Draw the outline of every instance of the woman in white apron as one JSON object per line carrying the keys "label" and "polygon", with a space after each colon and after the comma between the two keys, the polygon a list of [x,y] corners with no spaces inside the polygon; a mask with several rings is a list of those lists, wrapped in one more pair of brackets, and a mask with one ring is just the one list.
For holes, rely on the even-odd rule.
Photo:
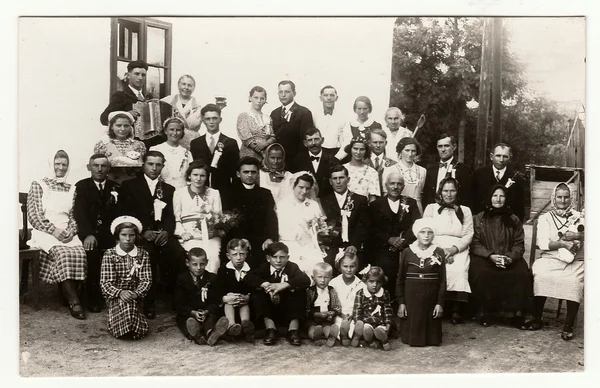
{"label": "woman in white apron", "polygon": [[446,255],[446,274],[447,282],[445,299],[450,306],[452,312],[451,321],[454,324],[462,323],[462,313],[466,307],[471,290],[468,280],[468,274],[470,262],[469,249],[474,233],[472,213],[468,207],[458,205],[458,182],[451,176],[441,181],[436,200],[437,203],[428,205],[424,211],[423,218],[432,218],[435,222],[437,227],[433,243],[443,249]]}
{"label": "woman in white apron", "polygon": [[60,288],[68,300],[70,312],[73,317],[79,319],[85,319],[85,314],[76,292],[77,283],[86,280],[87,260],[84,248],[76,233],[77,227],[72,214],[75,186],[65,182],[69,167],[69,157],[65,151],[59,149],[49,162],[51,171],[48,177],[32,182],[27,202],[28,219],[33,228],[31,238],[28,242],[30,247],[42,249],[40,260],[40,276],[43,281],[52,284],[60,284]]}
{"label": "woman in white apron", "polygon": [[189,151],[190,142],[204,134],[206,131],[204,128],[201,132],[202,117],[200,112],[202,107],[193,95],[196,85],[195,79],[190,75],[186,74],[181,76],[178,81],[178,94],[172,94],[161,99],[161,102],[165,103],[171,106],[173,110],[173,117],[177,117],[183,120],[185,124],[183,137],[180,141],[179,144]]}

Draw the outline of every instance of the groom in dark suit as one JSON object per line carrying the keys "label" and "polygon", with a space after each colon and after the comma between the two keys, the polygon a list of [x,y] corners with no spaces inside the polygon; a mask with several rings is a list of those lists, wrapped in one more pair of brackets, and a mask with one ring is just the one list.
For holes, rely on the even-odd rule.
{"label": "groom in dark suit", "polygon": [[442,133],[437,140],[437,150],[441,161],[428,167],[423,192],[423,208],[427,205],[435,202],[437,192],[439,188],[439,183],[445,178],[449,176],[454,177],[459,183],[460,187],[458,194],[460,201],[460,205],[471,207],[471,191],[472,171],[466,164],[459,162],[454,155],[457,145],[456,138],[446,133]]}
{"label": "groom in dark suit", "polygon": [[[365,267],[364,247],[368,234],[369,225],[368,208],[368,198],[355,193],[350,192],[347,187],[350,180],[348,170],[342,164],[338,164],[331,167],[330,172],[330,183],[332,187],[332,192],[321,199],[321,205],[327,220],[328,224],[333,224],[341,233],[339,237],[334,240],[332,246],[328,249],[326,258],[324,260],[336,268],[335,263],[335,258],[341,247],[346,252],[356,254],[359,259],[359,264],[360,268]],[[347,224],[347,232],[344,234],[344,224]]]}
{"label": "groom in dark suit", "polygon": [[277,142],[283,146],[286,152],[286,165],[288,165],[296,156],[305,150],[303,146],[303,135],[305,130],[314,126],[312,114],[310,110],[298,104],[294,100],[296,93],[295,84],[291,81],[287,80],[279,81],[278,88],[278,94],[281,106],[272,111],[271,116],[274,132]]}
{"label": "groom in dark suit", "polygon": [[239,158],[239,148],[237,142],[233,139],[224,135],[220,131],[220,124],[222,121],[221,110],[216,104],[208,104],[201,109],[202,120],[207,129],[207,133],[191,141],[190,146],[190,150],[194,159],[201,159],[210,167],[209,186],[214,189],[218,190],[224,207],[228,205],[232,182],[236,175],[237,165]]}
{"label": "groom in dark suit", "polygon": [[511,147],[504,143],[498,143],[493,148],[490,154],[491,166],[482,167],[474,172],[472,182],[473,214],[476,214],[484,210],[485,203],[490,197],[490,190],[494,185],[499,184],[507,187],[507,195],[506,202],[511,208],[516,216],[523,222],[525,216],[524,205],[524,185],[517,171],[511,168],[508,164],[512,155]]}
{"label": "groom in dark suit", "polygon": [[121,204],[125,214],[134,216],[142,223],[143,229],[140,233],[141,237],[140,243],[149,253],[152,270],[152,285],[144,301],[144,313],[148,319],[152,319],[156,316],[155,307],[155,301],[157,294],[157,267],[160,267],[160,277],[166,292],[169,296],[173,295],[176,278],[184,269],[185,251],[173,234],[175,230],[175,219],[173,211],[173,201],[174,187],[159,179],[164,163],[165,157],[160,151],[148,151],[143,157],[143,174],[135,178],[122,183],[120,191]]}
{"label": "groom in dark suit", "polygon": [[88,269],[86,284],[87,307],[90,312],[100,312],[103,304],[103,299],[100,287],[100,269],[104,251],[115,246],[115,239],[109,230],[112,222],[120,213],[120,203],[117,192],[118,184],[106,178],[110,168],[108,158],[102,154],[95,154],[90,157],[87,169],[91,172],[91,177],[83,179],[76,183],[76,193],[73,210],[73,215],[77,224],[78,236],[83,243],[87,255]]}
{"label": "groom in dark suit", "polygon": [[322,198],[332,193],[333,191],[329,180],[331,168],[336,165],[341,165],[341,162],[329,153],[323,151],[322,146],[324,139],[320,131],[313,126],[305,130],[303,144],[309,151],[303,151],[292,160],[288,168],[290,172],[309,171],[315,176],[318,187],[318,197]]}

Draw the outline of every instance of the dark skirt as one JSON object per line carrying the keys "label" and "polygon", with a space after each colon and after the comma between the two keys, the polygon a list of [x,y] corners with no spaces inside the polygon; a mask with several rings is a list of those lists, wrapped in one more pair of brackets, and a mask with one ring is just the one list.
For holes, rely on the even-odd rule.
{"label": "dark skirt", "polygon": [[475,300],[479,307],[481,313],[488,314],[494,313],[504,317],[511,317],[530,314],[533,295],[533,288],[532,281],[528,267],[524,259],[520,259],[513,263],[505,269],[498,268],[490,259],[472,255],[469,272],[469,280]]}
{"label": "dark skirt", "polygon": [[402,342],[411,346],[425,346],[430,345],[439,346],[442,341],[442,322],[441,318],[433,319],[433,311],[437,303],[440,281],[437,279],[413,279],[407,278],[405,286],[405,300],[407,311],[407,318],[400,320],[400,330]]}

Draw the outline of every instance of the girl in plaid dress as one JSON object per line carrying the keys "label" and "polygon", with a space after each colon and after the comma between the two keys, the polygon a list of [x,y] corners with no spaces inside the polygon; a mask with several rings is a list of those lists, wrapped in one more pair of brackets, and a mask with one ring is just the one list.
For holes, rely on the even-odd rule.
{"label": "girl in plaid dress", "polygon": [[392,316],[391,299],[388,291],[382,288],[387,279],[381,267],[373,266],[364,274],[363,279],[365,287],[357,292],[354,303],[353,316],[355,320],[354,334],[351,344],[353,347],[357,347],[362,336],[367,343],[381,343],[384,350],[391,350],[391,345],[388,340],[388,334],[390,329]]}
{"label": "girl in plaid dress", "polygon": [[106,251],[102,260],[100,285],[108,307],[108,331],[117,338],[142,339],[148,331],[148,324],[140,309],[140,302],[149,290],[151,283],[151,268],[147,251],[135,245],[135,241],[142,227],[140,221],[133,217],[127,216],[122,216],[115,219],[111,226],[111,231],[118,242],[116,246]]}

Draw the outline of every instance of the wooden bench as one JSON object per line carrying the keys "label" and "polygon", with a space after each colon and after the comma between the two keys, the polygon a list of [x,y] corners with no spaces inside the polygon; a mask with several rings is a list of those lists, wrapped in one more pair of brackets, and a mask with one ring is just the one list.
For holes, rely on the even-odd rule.
{"label": "wooden bench", "polygon": [[[19,237],[19,261],[21,269],[19,296],[23,296],[25,301],[31,301],[34,307],[38,308],[39,304],[40,288],[40,257],[41,251],[35,248],[31,248],[26,244],[29,239],[29,234],[27,214],[27,198],[28,194],[19,192],[19,200],[23,217],[23,227],[22,232]],[[32,286],[30,291],[28,290],[29,276],[29,268],[31,264]]]}

